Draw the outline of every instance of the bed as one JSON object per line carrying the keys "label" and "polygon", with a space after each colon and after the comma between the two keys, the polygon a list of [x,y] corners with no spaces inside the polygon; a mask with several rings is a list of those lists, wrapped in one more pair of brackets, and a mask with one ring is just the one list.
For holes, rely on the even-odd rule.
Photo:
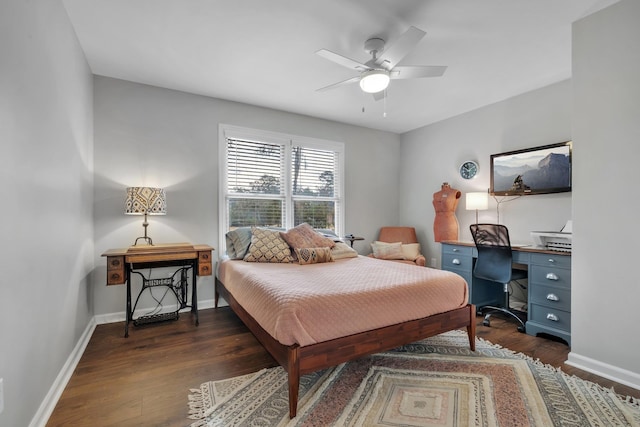
{"label": "bed", "polygon": [[325,263],[309,265],[265,263],[226,259],[220,260],[215,285],[215,307],[221,296],[273,357],[288,372],[289,414],[291,418],[296,417],[300,376],[367,355],[390,349],[453,329],[466,328],[471,349],[475,351],[475,307],[468,303],[468,287],[463,278],[451,272],[379,260],[363,256],[356,256]]}

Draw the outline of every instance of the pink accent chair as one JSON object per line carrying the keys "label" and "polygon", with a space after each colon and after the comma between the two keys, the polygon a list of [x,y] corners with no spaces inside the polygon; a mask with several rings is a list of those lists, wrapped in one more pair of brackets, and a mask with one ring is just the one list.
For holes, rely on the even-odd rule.
{"label": "pink accent chair", "polygon": [[[416,232],[414,227],[395,226],[391,227],[387,226],[388,227],[381,227],[379,234],[378,241],[390,243],[400,242],[404,244],[418,243]],[[423,255],[419,255],[415,261],[407,260],[393,260],[391,261],[400,262],[421,266],[426,266],[426,259]]]}

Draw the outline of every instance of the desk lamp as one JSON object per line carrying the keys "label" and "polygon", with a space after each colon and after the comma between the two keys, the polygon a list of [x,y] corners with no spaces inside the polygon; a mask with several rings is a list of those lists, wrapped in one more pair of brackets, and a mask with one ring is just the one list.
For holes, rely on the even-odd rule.
{"label": "desk lamp", "polygon": [[476,224],[478,224],[478,210],[488,210],[488,193],[484,192],[470,192],[466,194],[466,210],[476,210]]}
{"label": "desk lamp", "polygon": [[165,190],[161,188],[145,187],[127,187],[127,196],[125,206],[125,214],[132,215],[144,215],[143,228],[144,226],[144,236],[136,238],[133,246],[137,245],[138,240],[143,239],[149,245],[153,245],[152,240],[147,234],[147,228],[149,224],[147,220],[147,215],[166,215],[166,197]]}

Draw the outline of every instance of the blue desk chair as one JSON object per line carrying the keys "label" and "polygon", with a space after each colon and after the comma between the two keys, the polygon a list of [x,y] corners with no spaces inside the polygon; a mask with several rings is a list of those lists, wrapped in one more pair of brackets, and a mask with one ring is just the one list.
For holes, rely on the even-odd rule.
{"label": "blue desk chair", "polygon": [[500,312],[518,321],[518,331],[525,332],[525,322],[514,312],[509,307],[509,281],[527,278],[527,272],[522,270],[514,269],[512,263],[512,251],[507,227],[497,224],[471,224],[470,230],[478,252],[477,259],[473,272],[474,277],[499,283],[503,286],[504,294],[504,306],[500,307],[490,306],[485,306],[478,308],[478,312],[482,313],[486,310],[492,311],[486,315],[482,325],[490,326],[490,317],[492,313]]}

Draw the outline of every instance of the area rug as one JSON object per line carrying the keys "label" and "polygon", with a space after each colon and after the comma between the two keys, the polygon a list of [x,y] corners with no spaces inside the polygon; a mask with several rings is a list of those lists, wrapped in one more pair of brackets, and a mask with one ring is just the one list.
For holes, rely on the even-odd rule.
{"label": "area rug", "polygon": [[522,354],[511,352],[477,337],[476,352],[470,352],[466,331],[452,331],[384,353],[380,353],[302,377],[297,417],[290,421],[288,415],[288,396],[287,375],[281,367],[263,370],[246,376],[204,383],[189,396],[190,418],[195,421],[191,427],[240,426],[436,426],[441,427],[484,426],[640,426],[640,405],[637,400],[620,396],[613,391],[569,375]]}

